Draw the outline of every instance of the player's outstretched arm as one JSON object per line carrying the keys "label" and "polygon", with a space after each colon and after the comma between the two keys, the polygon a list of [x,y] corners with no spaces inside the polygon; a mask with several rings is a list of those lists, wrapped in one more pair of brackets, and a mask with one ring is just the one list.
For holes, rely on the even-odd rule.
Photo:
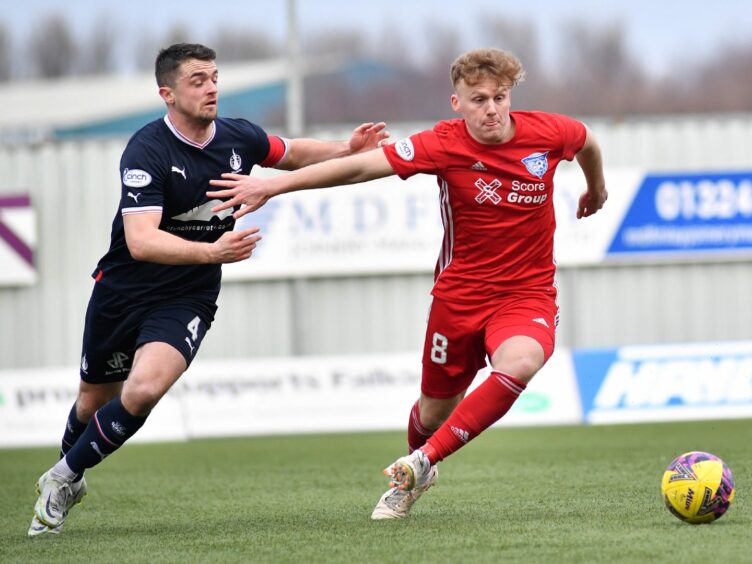
{"label": "player's outstretched arm", "polygon": [[142,261],[173,265],[196,264],[214,264],[235,262],[249,258],[261,237],[258,233],[259,229],[255,227],[241,231],[232,231],[224,233],[215,243],[198,242],[186,240],[159,229],[161,213],[151,213],[131,214],[123,216],[126,241],[129,251],[134,259]]}
{"label": "player's outstretched arm", "polygon": [[608,197],[603,169],[602,157],[600,147],[593,133],[588,128],[584,145],[576,155],[576,159],[584,174],[587,186],[587,190],[580,196],[576,215],[578,219],[592,215],[602,208]]}
{"label": "player's outstretched arm", "polygon": [[395,173],[382,150],[375,150],[315,164],[286,174],[281,174],[271,178],[262,179],[250,176],[230,173],[222,174],[222,179],[211,180],[209,184],[219,189],[206,194],[211,198],[228,199],[211,210],[217,212],[237,206],[244,205],[239,211],[235,212],[234,217],[238,218],[259,208],[271,198],[281,194],[307,189],[321,188],[359,183],[391,175]]}
{"label": "player's outstretched arm", "polygon": [[363,123],[355,129],[348,141],[323,141],[306,138],[298,138],[289,140],[287,153],[283,159],[275,165],[275,168],[286,170],[295,170],[313,164],[327,160],[359,153],[377,148],[379,144],[388,139],[389,135],[384,122],[374,123]]}

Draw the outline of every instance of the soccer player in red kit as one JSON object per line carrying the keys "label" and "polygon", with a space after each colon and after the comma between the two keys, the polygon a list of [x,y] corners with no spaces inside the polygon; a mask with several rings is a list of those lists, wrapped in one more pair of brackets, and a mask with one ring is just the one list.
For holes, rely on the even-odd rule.
{"label": "soccer player in red kit", "polygon": [[[236,217],[257,209],[271,197],[292,191],[356,183],[396,174],[405,179],[417,173],[436,174],[445,233],[435,273],[435,283],[424,347],[421,393],[410,414],[407,433],[410,454],[398,459],[385,470],[391,481],[372,514],[373,520],[406,518],[413,504],[437,479],[437,464],[504,416],[553,352],[558,314],[555,288],[553,178],[559,161],[576,159],[584,174],[587,188],[579,200],[577,218],[589,216],[600,210],[607,198],[600,149],[593,135],[583,123],[563,115],[522,111],[510,112],[511,90],[525,75],[520,61],[512,54],[494,49],[479,49],[462,54],[450,67],[454,90],[450,105],[462,118],[440,122],[434,127],[377,150],[306,167],[291,173],[264,180],[229,173],[210,184],[223,189],[208,193],[210,197],[231,198],[214,211],[245,204]],[[493,370],[490,376],[465,398],[466,391],[488,356]]]}

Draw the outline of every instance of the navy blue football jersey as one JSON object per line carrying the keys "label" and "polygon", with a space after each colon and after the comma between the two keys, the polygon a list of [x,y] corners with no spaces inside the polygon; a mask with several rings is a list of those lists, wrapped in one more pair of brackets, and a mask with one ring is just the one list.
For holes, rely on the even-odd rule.
{"label": "navy blue football jersey", "polygon": [[213,123],[213,133],[201,146],[181,135],[166,117],[146,125],[130,139],[121,157],[120,168],[122,187],[120,204],[112,225],[110,249],[100,260],[93,275],[99,283],[125,296],[149,301],[184,295],[190,297],[215,300],[218,294],[221,280],[221,265],[167,265],[134,260],[126,245],[123,216],[129,214],[162,212],[159,229],[188,240],[200,242],[214,242],[224,233],[234,228],[233,209],[215,213],[210,210],[220,202],[208,198],[206,192],[211,189],[208,180],[220,178],[221,173],[249,174],[254,165],[272,166],[284,156],[284,143],[278,138],[269,136],[258,126],[242,119],[216,118]]}

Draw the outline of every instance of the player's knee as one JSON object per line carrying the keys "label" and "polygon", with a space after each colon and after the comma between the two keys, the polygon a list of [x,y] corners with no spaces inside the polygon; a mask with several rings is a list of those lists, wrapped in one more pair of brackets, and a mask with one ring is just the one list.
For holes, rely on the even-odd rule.
{"label": "player's knee", "polygon": [[421,414],[421,423],[427,430],[434,431],[438,429],[444,422],[448,418],[449,414],[428,412],[426,415]]}
{"label": "player's knee", "polygon": [[83,423],[87,423],[98,409],[108,402],[112,398],[107,396],[102,396],[98,394],[79,394],[79,395],[76,401],[76,418]]}
{"label": "player's knee", "polygon": [[88,422],[93,414],[99,407],[97,404],[91,402],[83,401],[79,398],[76,403],[76,419],[82,423],[88,423]]}
{"label": "player's knee", "polygon": [[506,363],[504,367],[495,368],[500,371],[526,383],[532,379],[542,366],[542,360],[532,355],[524,355]]}
{"label": "player's knee", "polygon": [[76,418],[83,423],[87,423],[95,412],[119,394],[122,387],[122,382],[117,382],[102,384],[90,384],[82,381],[80,385],[76,401]]}
{"label": "player's knee", "polygon": [[155,407],[164,394],[164,390],[156,382],[140,381],[127,386],[124,389],[121,398],[123,405],[128,412],[135,416],[139,416],[143,417],[149,414],[151,410]]}

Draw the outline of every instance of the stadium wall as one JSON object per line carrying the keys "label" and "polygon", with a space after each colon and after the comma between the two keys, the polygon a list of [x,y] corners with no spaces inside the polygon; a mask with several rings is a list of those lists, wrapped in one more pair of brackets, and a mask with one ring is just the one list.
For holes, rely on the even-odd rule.
{"label": "stadium wall", "polygon": [[[0,196],[29,193],[36,216],[35,282],[29,285],[0,287],[0,370],[77,365],[84,313],[92,282],[89,276],[106,245],[119,194],[118,163],[125,139],[100,139],[83,141],[0,147]],[[205,360],[410,352],[421,348],[432,277],[430,270],[422,267],[412,271],[356,274],[279,276],[225,282],[217,319],[203,346],[201,356]],[[562,318],[558,342],[565,347],[604,347],[648,343],[694,342],[751,338],[752,302],[741,298],[752,284],[752,268],[745,257],[710,257],[560,266],[559,279]],[[747,144],[752,137],[752,115],[717,115],[711,116],[659,117],[626,121],[586,120],[600,138],[608,170],[614,167],[640,167],[651,171],[752,170]],[[394,129],[394,138],[425,128],[429,124],[408,124]],[[312,132],[322,138],[342,138],[350,128]],[[431,262],[439,247],[429,253]]]}

